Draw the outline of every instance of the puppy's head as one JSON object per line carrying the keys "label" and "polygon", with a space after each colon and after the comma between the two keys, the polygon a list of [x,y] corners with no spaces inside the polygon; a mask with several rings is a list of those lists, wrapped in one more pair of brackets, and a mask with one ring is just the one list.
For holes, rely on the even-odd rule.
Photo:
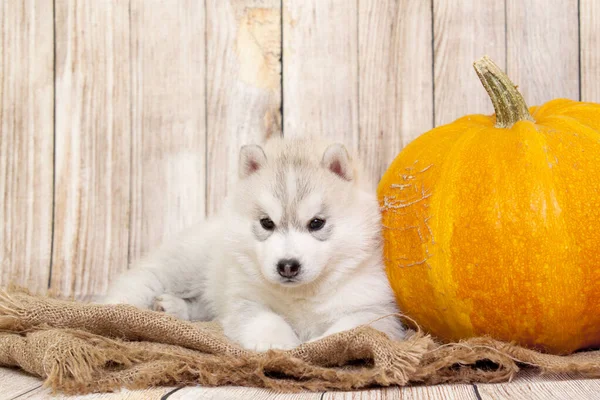
{"label": "puppy's head", "polygon": [[379,251],[380,241],[380,213],[374,190],[363,183],[359,164],[352,159],[344,146],[340,144],[324,144],[312,139],[276,139],[268,142],[264,148],[255,145],[245,146],[240,150],[239,167],[239,182],[233,192],[232,207],[236,216],[236,225],[233,230],[232,239],[236,243],[232,248],[246,273],[274,284],[289,287],[308,285],[327,275],[348,273],[374,252]]}

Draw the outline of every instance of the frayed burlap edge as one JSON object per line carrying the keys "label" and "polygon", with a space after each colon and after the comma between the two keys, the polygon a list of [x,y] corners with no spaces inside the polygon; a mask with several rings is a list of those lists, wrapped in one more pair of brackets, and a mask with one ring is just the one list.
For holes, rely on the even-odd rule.
{"label": "frayed burlap edge", "polygon": [[192,323],[178,320],[163,314],[123,305],[107,305],[87,304],[31,295],[23,291],[13,289],[0,294],[0,365],[20,368],[45,380],[45,385],[68,394],[115,391],[121,388],[138,389],[164,385],[179,386],[200,384],[208,386],[235,385],[269,388],[281,391],[300,391],[349,390],[377,386],[450,383],[499,382],[511,380],[522,365],[535,368],[542,373],[575,372],[591,377],[600,377],[600,352],[593,351],[564,356],[548,355],[484,337],[441,345],[422,332],[413,332],[405,341],[393,341],[367,325],[300,346],[294,350],[257,353],[245,350],[227,340],[215,323]]}

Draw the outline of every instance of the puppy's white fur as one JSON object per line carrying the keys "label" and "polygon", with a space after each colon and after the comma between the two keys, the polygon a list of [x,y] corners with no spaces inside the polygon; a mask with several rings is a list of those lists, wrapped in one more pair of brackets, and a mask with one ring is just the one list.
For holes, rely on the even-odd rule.
{"label": "puppy's white fur", "polygon": [[[342,144],[329,145],[314,139],[277,139],[268,140],[263,150],[260,146],[244,146],[240,153],[239,181],[232,189],[219,214],[187,230],[146,257],[114,283],[105,299],[105,303],[126,303],[167,312],[181,318],[195,320],[217,319],[223,324],[226,335],[246,348],[262,351],[273,348],[290,349],[302,343],[364,324],[397,311],[392,291],[386,278],[382,261],[379,208],[372,183],[366,180],[358,159],[350,157]],[[395,316],[375,321],[372,326],[395,338],[403,337],[403,328]],[[300,273],[291,279],[279,275],[277,264],[281,259],[296,259],[301,263]],[[326,221],[321,229],[312,231],[307,227],[315,217]],[[269,217],[276,226],[271,230],[262,227],[260,220]]]}

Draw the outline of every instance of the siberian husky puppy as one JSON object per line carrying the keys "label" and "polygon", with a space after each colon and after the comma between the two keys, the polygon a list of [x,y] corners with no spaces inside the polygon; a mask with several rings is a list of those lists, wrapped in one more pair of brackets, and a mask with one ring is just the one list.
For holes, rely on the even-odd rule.
{"label": "siberian husky puppy", "polygon": [[[398,311],[383,265],[380,213],[373,183],[369,182],[357,158],[351,157],[343,145],[324,143],[315,138],[293,139],[274,138],[263,146],[249,145],[242,147],[239,156],[239,178],[218,214],[184,232],[150,254],[116,280],[110,288],[104,303],[125,303],[166,312],[182,319],[195,320],[218,320],[229,338],[249,349],[264,351],[272,348],[286,349],[370,322]],[[396,339],[403,338],[404,331],[397,317],[391,316],[373,322],[373,327]]]}

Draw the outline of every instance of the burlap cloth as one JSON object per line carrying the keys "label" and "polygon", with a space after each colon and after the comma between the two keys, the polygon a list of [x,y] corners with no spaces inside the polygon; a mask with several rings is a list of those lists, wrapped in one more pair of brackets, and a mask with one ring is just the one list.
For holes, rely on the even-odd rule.
{"label": "burlap cloth", "polygon": [[68,394],[113,391],[122,387],[136,389],[162,385],[178,386],[199,384],[208,386],[231,385],[262,387],[285,391],[311,390],[315,391],[360,389],[365,387],[416,384],[433,384],[453,382],[497,382],[510,380],[523,364],[543,372],[577,372],[592,377],[600,377],[600,351],[583,352],[567,356],[556,356],[544,354],[487,338],[475,338],[458,343],[439,345],[431,337],[416,331],[406,341],[392,341],[378,331],[366,326],[331,336],[289,351],[271,351],[261,354],[244,350],[224,337],[216,323],[188,323],[156,312],[137,309],[126,305],[112,306],[80,303],[30,295],[23,291],[0,291],[0,365],[17,367],[45,379],[45,385]]}

